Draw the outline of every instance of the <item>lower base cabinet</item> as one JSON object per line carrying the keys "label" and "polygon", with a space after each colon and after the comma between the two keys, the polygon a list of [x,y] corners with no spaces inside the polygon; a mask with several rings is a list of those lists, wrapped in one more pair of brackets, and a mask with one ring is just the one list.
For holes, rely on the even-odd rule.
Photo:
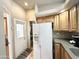
{"label": "lower base cabinet", "polygon": [[71,59],[71,58],[67,52],[65,50],[64,52],[64,59]]}
{"label": "lower base cabinet", "polygon": [[60,51],[61,59],[64,59],[64,49],[62,45],[60,46],[61,52]]}
{"label": "lower base cabinet", "polygon": [[60,44],[55,44],[55,59],[61,59],[60,52]]}
{"label": "lower base cabinet", "polygon": [[58,43],[55,43],[55,59],[71,59],[70,55],[69,55],[62,45]]}

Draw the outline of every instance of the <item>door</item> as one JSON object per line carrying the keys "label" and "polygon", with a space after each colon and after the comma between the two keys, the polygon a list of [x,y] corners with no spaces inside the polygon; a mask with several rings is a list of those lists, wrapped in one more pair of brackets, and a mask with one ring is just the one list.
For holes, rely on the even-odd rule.
{"label": "door", "polygon": [[40,50],[39,37],[39,24],[33,24],[33,43],[34,55],[34,59],[41,59],[40,56],[41,58],[40,54]]}
{"label": "door", "polygon": [[27,41],[26,28],[26,21],[21,20],[17,19],[13,19],[15,20],[15,25],[14,23],[15,27],[14,29],[15,31],[15,57],[17,58],[23,51],[27,49]]}
{"label": "door", "polygon": [[66,12],[60,14],[60,30],[64,31],[68,31],[68,11],[64,11]]}
{"label": "door", "polygon": [[64,49],[62,45],[61,45],[60,49],[61,47],[61,59],[64,59]]}
{"label": "door", "polygon": [[53,40],[52,35],[52,23],[43,23],[39,24],[34,24],[33,27],[33,32],[34,46],[34,52],[35,50],[34,55],[35,58],[33,59],[52,59],[53,57],[52,52],[53,54],[52,49],[52,43],[53,45],[52,40],[53,42],[52,38]]}
{"label": "door", "polygon": [[70,31],[76,31],[77,29],[77,24],[76,11],[76,7],[72,7],[74,8],[71,8],[69,12],[70,12]]}
{"label": "door", "polygon": [[41,59],[52,59],[52,52],[53,54],[52,49],[52,38],[53,40],[52,35],[52,23],[43,23],[41,24],[40,25],[40,33],[39,38],[40,42],[41,54]]}
{"label": "door", "polygon": [[54,19],[54,31],[59,31],[60,29],[60,22],[59,15],[56,15]]}

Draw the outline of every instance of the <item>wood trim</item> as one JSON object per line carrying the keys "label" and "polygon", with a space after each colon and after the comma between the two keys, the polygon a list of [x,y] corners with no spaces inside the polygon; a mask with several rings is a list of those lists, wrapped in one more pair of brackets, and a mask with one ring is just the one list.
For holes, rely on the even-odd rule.
{"label": "wood trim", "polygon": [[8,44],[8,28],[7,17],[4,17],[4,21],[5,25],[4,24],[5,28],[4,31],[5,29],[5,41],[6,51],[6,59],[9,59],[9,45],[7,46],[6,44]]}
{"label": "wood trim", "polygon": [[4,20],[6,24],[5,25],[6,29],[5,27],[6,31],[6,35],[8,35],[8,31],[7,24],[7,17],[4,17]]}

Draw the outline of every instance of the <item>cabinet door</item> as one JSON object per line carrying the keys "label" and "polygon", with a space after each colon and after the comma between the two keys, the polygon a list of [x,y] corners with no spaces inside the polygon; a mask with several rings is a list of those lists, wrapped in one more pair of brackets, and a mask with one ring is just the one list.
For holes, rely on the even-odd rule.
{"label": "cabinet door", "polygon": [[64,59],[71,59],[71,58],[68,53],[64,50]]}
{"label": "cabinet door", "polygon": [[59,22],[60,24],[59,15],[56,15],[54,19],[54,31],[59,31],[60,26]]}
{"label": "cabinet door", "polygon": [[79,33],[79,3],[77,6],[78,17],[77,15],[78,22],[77,27],[78,25],[78,30],[77,30]]}
{"label": "cabinet door", "polygon": [[66,11],[60,14],[60,29],[64,31],[68,31],[68,11]]}
{"label": "cabinet door", "polygon": [[64,49],[62,45],[61,46],[61,59],[64,59]]}
{"label": "cabinet door", "polygon": [[76,19],[77,21],[76,16],[76,7],[73,7],[70,11],[70,31],[76,31],[77,29],[77,25],[76,22],[77,24]]}
{"label": "cabinet door", "polygon": [[57,44],[56,42],[55,47],[55,59],[60,59],[61,55],[60,57],[61,54],[60,53],[60,44]]}

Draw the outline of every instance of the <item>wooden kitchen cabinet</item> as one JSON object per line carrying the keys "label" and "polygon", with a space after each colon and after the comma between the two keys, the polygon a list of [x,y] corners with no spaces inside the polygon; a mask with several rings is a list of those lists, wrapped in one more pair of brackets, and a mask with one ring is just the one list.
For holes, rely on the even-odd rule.
{"label": "wooden kitchen cabinet", "polygon": [[68,11],[66,11],[60,14],[60,30],[64,31],[68,31],[69,30],[68,23],[69,25],[68,21],[69,23],[68,18]]}
{"label": "wooden kitchen cabinet", "polygon": [[76,15],[77,17],[76,12],[76,7],[74,7],[70,9],[69,14],[70,18],[69,16],[70,23],[69,24],[70,28],[69,26],[69,31],[76,31],[77,29],[77,19]]}
{"label": "wooden kitchen cabinet", "polygon": [[59,15],[56,15],[54,18],[54,31],[59,31],[60,27],[60,22]]}
{"label": "wooden kitchen cabinet", "polygon": [[71,59],[71,58],[67,52],[65,50],[64,52],[64,59]]}
{"label": "wooden kitchen cabinet", "polygon": [[44,23],[44,18],[40,17],[37,18],[37,23]]}
{"label": "wooden kitchen cabinet", "polygon": [[60,50],[60,44],[56,43],[55,44],[55,59],[61,59]]}
{"label": "wooden kitchen cabinet", "polygon": [[77,22],[78,20],[77,28],[78,26],[77,30],[79,33],[79,4],[77,4],[77,18],[78,19]]}
{"label": "wooden kitchen cabinet", "polygon": [[61,46],[61,59],[64,59],[64,49],[62,45]]}
{"label": "wooden kitchen cabinet", "polygon": [[71,57],[70,56],[64,48],[60,43],[55,43],[55,59],[71,59]]}

